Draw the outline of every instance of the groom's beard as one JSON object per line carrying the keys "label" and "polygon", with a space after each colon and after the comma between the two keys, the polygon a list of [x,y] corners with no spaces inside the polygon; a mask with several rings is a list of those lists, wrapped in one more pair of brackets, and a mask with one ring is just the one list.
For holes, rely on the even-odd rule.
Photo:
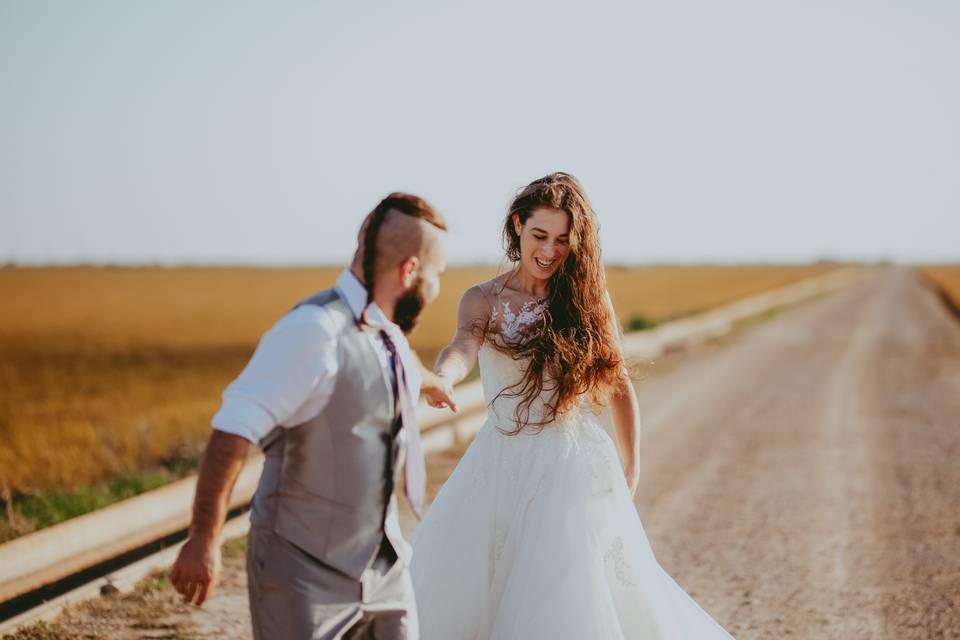
{"label": "groom's beard", "polygon": [[422,289],[423,282],[422,278],[418,278],[412,287],[403,293],[396,301],[394,312],[394,321],[401,329],[405,334],[409,334],[415,327],[421,312],[426,304]]}

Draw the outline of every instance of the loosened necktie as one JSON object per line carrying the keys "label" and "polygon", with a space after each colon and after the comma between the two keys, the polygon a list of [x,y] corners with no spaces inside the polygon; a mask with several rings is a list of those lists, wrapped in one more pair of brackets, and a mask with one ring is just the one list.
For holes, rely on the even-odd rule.
{"label": "loosened necktie", "polygon": [[415,414],[408,391],[405,371],[396,347],[386,330],[380,330],[380,336],[389,353],[394,374],[393,379],[394,398],[398,401],[401,429],[406,430],[405,493],[412,509],[417,517],[421,517],[425,496],[426,473],[424,457],[421,449],[419,429],[416,423]]}

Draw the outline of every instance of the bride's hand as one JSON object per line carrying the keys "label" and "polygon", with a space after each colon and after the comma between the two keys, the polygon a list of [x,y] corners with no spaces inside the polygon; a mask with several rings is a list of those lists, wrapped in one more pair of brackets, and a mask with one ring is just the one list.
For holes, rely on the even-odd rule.
{"label": "bride's hand", "polygon": [[425,376],[421,386],[421,394],[425,396],[429,405],[435,408],[450,408],[454,413],[458,410],[454,399],[453,386],[445,376],[431,373],[427,376]]}
{"label": "bride's hand", "polygon": [[630,463],[625,466],[625,473],[626,483],[631,497],[635,496],[639,485],[639,472],[637,464],[635,463]]}

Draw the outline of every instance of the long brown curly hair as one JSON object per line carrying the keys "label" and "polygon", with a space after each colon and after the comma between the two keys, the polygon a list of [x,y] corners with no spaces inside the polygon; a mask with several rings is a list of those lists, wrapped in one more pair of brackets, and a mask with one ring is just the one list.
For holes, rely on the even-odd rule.
{"label": "long brown curly hair", "polygon": [[[582,396],[594,405],[605,404],[626,371],[619,349],[618,325],[610,312],[595,213],[579,181],[569,173],[557,172],[534,181],[519,191],[510,206],[502,229],[507,259],[518,264],[521,257],[520,237],[513,224],[516,215],[523,226],[534,211],[545,208],[566,211],[569,223],[569,251],[563,262],[549,279],[542,322],[530,326],[515,340],[505,342],[488,323],[482,330],[495,348],[525,363],[524,373],[517,383],[500,392],[502,396],[520,398],[516,413],[516,429],[505,433],[516,435],[529,426],[539,431],[575,405]],[[540,420],[531,420],[531,406],[546,390],[548,397]]]}

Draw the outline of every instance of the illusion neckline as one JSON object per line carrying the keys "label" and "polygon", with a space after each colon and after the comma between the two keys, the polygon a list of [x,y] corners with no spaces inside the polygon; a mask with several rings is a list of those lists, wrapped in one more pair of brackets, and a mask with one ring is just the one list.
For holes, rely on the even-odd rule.
{"label": "illusion neckline", "polygon": [[491,320],[495,321],[500,318],[498,333],[509,341],[520,339],[522,330],[543,317],[543,312],[546,307],[546,302],[542,299],[530,299],[521,304],[519,310],[515,312],[511,305],[512,301],[497,294],[497,301],[491,312]]}

